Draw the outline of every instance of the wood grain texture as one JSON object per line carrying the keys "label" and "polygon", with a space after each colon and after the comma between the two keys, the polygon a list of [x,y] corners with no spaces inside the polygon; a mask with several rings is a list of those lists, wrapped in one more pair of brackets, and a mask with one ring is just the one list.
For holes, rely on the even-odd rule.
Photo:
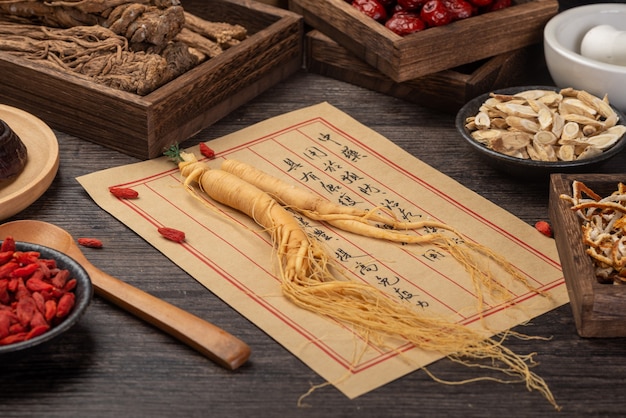
{"label": "wood grain texture", "polygon": [[434,27],[402,38],[388,30],[381,24],[366,16],[343,0],[290,0],[289,8],[303,16],[307,24],[325,34],[358,57],[395,81],[402,82],[498,55],[542,42],[543,36],[543,28],[551,16],[557,13],[559,5],[556,0],[517,0],[511,7],[492,13],[487,13],[439,27]]}
{"label": "wood grain texture", "polygon": [[[93,235],[104,240],[104,249],[83,251],[93,264],[110,274],[213,323],[248,343],[253,353],[248,363],[231,373],[186,346],[97,296],[78,326],[53,343],[23,355],[0,359],[0,401],[3,417],[199,417],[365,417],[491,417],[620,416],[626,408],[626,398],[622,396],[626,364],[626,339],[587,339],[578,337],[570,306],[564,306],[539,317],[515,330],[544,337],[550,340],[507,340],[508,347],[520,353],[537,352],[535,372],[546,380],[563,410],[559,415],[537,392],[528,392],[523,385],[483,382],[461,385],[441,385],[420,370],[351,401],[331,386],[319,389],[306,399],[307,407],[297,407],[298,398],[314,384],[324,383],[312,370],[192,278],[128,228],[96,206],[74,178],[97,170],[140,161],[127,155],[59,131],[62,165],[50,189],[36,203],[11,219],[38,219],[58,224],[76,237]],[[548,218],[549,184],[545,181],[512,179],[484,165],[461,140],[454,128],[454,116],[323,76],[299,71],[190,139],[190,144],[222,136],[279,114],[326,101],[386,137],[425,162],[531,224]],[[428,368],[439,378],[455,381],[476,377],[479,371],[443,359]],[[620,173],[626,166],[626,155],[621,154],[601,167],[603,173]]]}

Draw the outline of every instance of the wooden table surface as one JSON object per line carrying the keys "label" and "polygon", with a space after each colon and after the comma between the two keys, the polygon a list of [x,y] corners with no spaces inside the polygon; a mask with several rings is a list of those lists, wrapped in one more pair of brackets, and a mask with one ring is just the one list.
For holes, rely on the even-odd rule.
{"label": "wooden table surface", "polygon": [[[105,249],[85,252],[92,263],[112,275],[226,329],[248,343],[253,351],[250,361],[235,372],[224,370],[183,344],[96,296],[80,323],[55,342],[23,354],[0,358],[0,415],[50,417],[240,417],[358,417],[449,416],[560,416],[538,392],[528,392],[523,385],[482,382],[459,385],[444,385],[433,381],[426,373],[420,370],[351,401],[332,386],[320,389],[307,398],[307,407],[297,407],[298,398],[313,384],[323,383],[319,376],[253,324],[241,316],[124,225],[97,207],[74,178],[104,168],[136,162],[134,158],[56,131],[60,143],[61,161],[59,173],[45,196],[11,219],[36,219],[51,222],[68,230],[73,236],[99,236],[108,243]],[[302,71],[250,102],[186,143],[190,145],[236,131],[272,116],[326,101],[403,147],[413,155],[531,224],[548,217],[548,180],[526,180],[510,178],[482,164],[461,141],[454,127],[454,115],[435,111],[328,78]],[[536,319],[520,330],[551,339],[547,341],[508,341],[508,346],[518,352],[537,352],[538,365],[534,370],[548,383],[562,409],[561,416],[615,416],[625,411],[626,345],[625,339],[586,339],[578,338],[569,305],[565,305]],[[428,369],[441,379],[456,381],[476,377],[476,371],[443,359]],[[626,152],[602,166],[601,172],[616,173],[626,171]]]}

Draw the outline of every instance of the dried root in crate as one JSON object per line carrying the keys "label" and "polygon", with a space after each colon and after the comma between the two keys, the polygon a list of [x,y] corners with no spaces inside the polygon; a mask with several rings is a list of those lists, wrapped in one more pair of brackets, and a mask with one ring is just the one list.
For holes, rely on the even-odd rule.
{"label": "dried root in crate", "polygon": [[582,234],[586,252],[593,260],[596,277],[600,283],[626,284],[626,184],[620,182],[614,192],[604,197],[599,195],[581,181],[572,181],[572,195],[562,194],[560,198],[571,203],[571,208],[577,215],[581,221]]}
{"label": "dried root in crate", "polygon": [[213,58],[247,37],[247,30],[242,26],[219,22],[208,22],[184,11],[177,0],[126,1],[122,0],[100,1],[69,0],[61,1],[27,0],[0,0],[0,51],[5,51],[17,56],[121,90],[144,95],[179,76],[205,60]]}

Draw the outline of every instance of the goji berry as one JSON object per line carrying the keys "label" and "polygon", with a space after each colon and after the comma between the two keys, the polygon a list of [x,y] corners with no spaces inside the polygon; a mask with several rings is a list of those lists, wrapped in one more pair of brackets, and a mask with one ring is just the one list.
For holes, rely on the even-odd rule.
{"label": "goji berry", "polygon": [[14,270],[19,267],[18,263],[14,261],[9,261],[11,262],[6,263],[1,266],[0,267],[0,278],[6,278],[10,277],[10,273]]}
{"label": "goji berry", "polygon": [[[11,240],[4,239],[3,243],[5,251],[1,252],[0,265],[0,345],[6,345],[30,339],[42,334],[58,323],[71,312],[75,303],[75,295],[73,291],[76,285],[76,279],[71,278],[69,270],[58,268],[55,260],[40,259],[40,253],[32,251],[19,252],[11,248]],[[6,257],[3,253],[9,253],[11,257]]]}
{"label": "goji berry", "polygon": [[66,292],[73,291],[75,288],[77,284],[77,280],[73,278],[69,280],[68,280],[63,288],[63,291]]}
{"label": "goji berry", "polygon": [[53,286],[59,289],[63,289],[65,286],[67,282],[70,277],[70,273],[69,270],[63,269],[65,270],[60,270],[50,278],[50,281]]}
{"label": "goji berry", "polygon": [[5,238],[0,246],[0,252],[11,251],[15,251],[16,247],[14,238],[11,236],[9,236]]}
{"label": "goji berry", "polygon": [[45,300],[41,293],[36,291],[32,293],[32,296],[36,304],[37,309],[42,313],[45,313]]}
{"label": "goji berry", "polygon": [[5,252],[0,252],[0,264],[4,264],[10,261],[13,257],[14,252],[12,251],[3,251]]}
{"label": "goji berry", "polygon": [[0,279],[0,306],[8,304],[10,300],[8,289],[9,280],[7,279]]}
{"label": "goji berry", "polygon": [[25,340],[28,340],[40,335],[41,335],[50,329],[50,326],[47,324],[41,324],[31,328],[31,329],[28,333],[25,338]]}
{"label": "goji berry", "polygon": [[62,295],[57,304],[56,318],[63,318],[69,314],[74,305],[75,301],[75,294],[73,293],[69,292]]}
{"label": "goji berry", "polygon": [[16,292],[19,283],[19,279],[17,278],[10,278],[8,283],[7,288],[10,292]]}
{"label": "goji berry", "polygon": [[20,324],[26,326],[29,324],[37,310],[35,301],[29,296],[20,298],[17,302],[16,309],[15,311]]}
{"label": "goji berry", "polygon": [[158,232],[165,238],[175,242],[182,243],[185,239],[185,233],[182,231],[173,228],[165,227],[159,227]]}
{"label": "goji berry", "polygon": [[12,324],[9,329],[9,333],[12,334],[24,333],[26,330],[26,326],[21,324],[20,322],[16,322]]}
{"label": "goji berry", "polygon": [[36,263],[32,263],[15,269],[11,272],[11,276],[14,277],[30,277],[39,267]]}
{"label": "goji berry", "polygon": [[102,241],[96,238],[78,238],[77,242],[80,245],[91,248],[101,248],[104,246],[103,245]]}
{"label": "goji berry", "polygon": [[11,313],[7,311],[0,311],[0,339],[5,337],[9,335],[10,330],[10,326],[12,321]]}
{"label": "goji berry", "polygon": [[552,237],[552,230],[549,224],[545,221],[540,221],[536,222],[535,227],[537,230],[543,234],[548,237]]}
{"label": "goji berry", "polygon": [[208,158],[213,158],[215,157],[215,153],[214,150],[209,147],[204,143],[200,143],[199,146],[200,153],[204,156]]}
{"label": "goji berry", "polygon": [[116,197],[123,199],[132,199],[136,198],[140,195],[139,194],[136,190],[129,188],[111,186],[113,187],[109,187],[109,189],[110,193],[114,195]]}
{"label": "goji berry", "polygon": [[55,318],[57,309],[57,304],[55,300],[54,299],[50,299],[45,302],[44,306],[45,310],[44,311],[44,317],[49,323]]}
{"label": "goji berry", "polygon": [[44,316],[42,312],[36,310],[33,314],[29,323],[30,329],[37,327],[42,325],[49,326],[49,325]]}
{"label": "goji berry", "polygon": [[16,262],[17,262],[21,265],[24,265],[36,263],[40,256],[40,253],[35,251],[25,251],[27,252],[16,251],[13,256]]}
{"label": "goji berry", "polygon": [[3,345],[7,345],[12,344],[23,341],[25,340],[27,336],[27,332],[19,332],[21,333],[16,333],[8,336],[4,338],[0,339],[0,346]]}
{"label": "goji berry", "polygon": [[53,285],[37,277],[32,277],[26,281],[26,286],[31,292],[35,292],[48,291],[54,289]]}

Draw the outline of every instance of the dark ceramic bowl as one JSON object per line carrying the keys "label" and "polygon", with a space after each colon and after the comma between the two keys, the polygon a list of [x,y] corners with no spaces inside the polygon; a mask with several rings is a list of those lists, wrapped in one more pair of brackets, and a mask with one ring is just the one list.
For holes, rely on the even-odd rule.
{"label": "dark ceramic bowl", "polygon": [[[614,145],[597,156],[581,160],[548,162],[512,157],[490,149],[472,138],[469,131],[465,126],[466,119],[477,114],[481,105],[489,98],[489,92],[471,100],[462,107],[457,114],[455,122],[457,129],[466,142],[481,158],[487,164],[504,173],[517,177],[547,178],[551,173],[572,173],[591,172],[599,166],[622,151],[626,145],[624,136]],[[514,94],[522,91],[538,89],[559,91],[555,86],[521,86],[497,90],[493,92],[504,94]],[[612,105],[619,118],[618,124],[626,124],[626,115]]]}
{"label": "dark ceramic bowl", "polygon": [[75,304],[71,312],[64,320],[41,335],[26,341],[0,346],[0,355],[14,352],[31,348],[53,339],[57,337],[68,330],[78,322],[86,310],[93,296],[93,289],[91,281],[88,274],[82,266],[65,254],[53,249],[43,246],[35,244],[20,242],[16,242],[16,249],[19,251],[35,251],[40,253],[40,258],[45,259],[54,259],[58,267],[62,269],[66,269],[70,271],[70,277],[76,278],[77,284],[74,290],[75,296]]}

